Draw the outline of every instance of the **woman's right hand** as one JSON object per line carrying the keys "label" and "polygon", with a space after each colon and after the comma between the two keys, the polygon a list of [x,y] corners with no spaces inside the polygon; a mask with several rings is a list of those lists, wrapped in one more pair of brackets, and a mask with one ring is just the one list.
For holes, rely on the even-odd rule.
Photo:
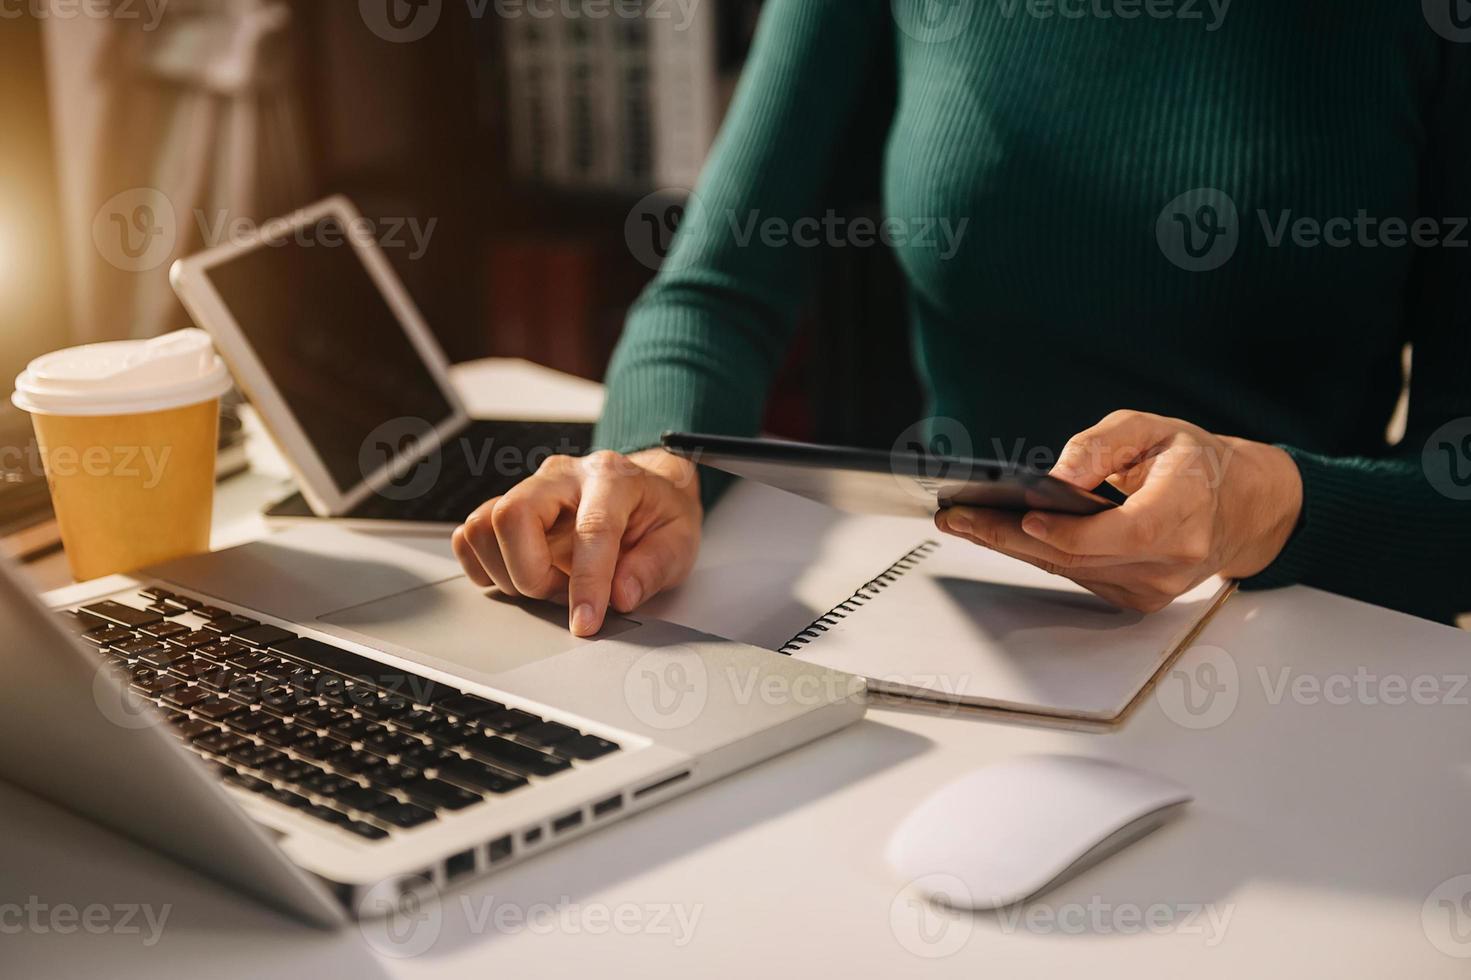
{"label": "woman's right hand", "polygon": [[690,572],[698,550],[702,517],[697,469],[693,463],[656,448],[625,456],[604,450],[585,457],[553,456],[513,490],[478,507],[452,535],[453,550],[469,578],[483,589],[493,585],[507,594],[568,603],[570,631],[586,637],[600,630],[610,603],[618,611],[628,613],[662,590],[680,584]]}

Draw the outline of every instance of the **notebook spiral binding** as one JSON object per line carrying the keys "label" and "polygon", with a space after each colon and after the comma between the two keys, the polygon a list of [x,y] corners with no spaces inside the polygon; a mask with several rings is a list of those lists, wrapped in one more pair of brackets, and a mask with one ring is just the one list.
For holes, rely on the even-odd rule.
{"label": "notebook spiral binding", "polygon": [[926,540],[911,550],[872,579],[865,583],[849,598],[839,603],[795,635],[778,649],[780,653],[790,655],[799,651],[841,620],[870,601],[940,547],[939,541]]}

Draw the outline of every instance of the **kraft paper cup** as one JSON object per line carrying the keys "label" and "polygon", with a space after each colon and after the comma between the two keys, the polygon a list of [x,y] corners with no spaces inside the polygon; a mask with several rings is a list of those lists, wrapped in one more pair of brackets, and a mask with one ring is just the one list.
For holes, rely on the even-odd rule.
{"label": "kraft paper cup", "polygon": [[37,358],[17,379],[12,401],[31,415],[66,554],[75,579],[87,580],[209,550],[220,396],[230,387],[229,375],[204,332],[190,329],[146,341],[125,341],[71,348]]}

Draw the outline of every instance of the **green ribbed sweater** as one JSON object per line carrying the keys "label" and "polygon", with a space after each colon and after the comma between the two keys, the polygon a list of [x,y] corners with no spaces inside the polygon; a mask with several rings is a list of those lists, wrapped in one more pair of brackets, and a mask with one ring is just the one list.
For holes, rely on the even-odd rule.
{"label": "green ribbed sweater", "polygon": [[[1300,466],[1305,495],[1302,521],[1283,553],[1247,586],[1305,583],[1444,621],[1471,607],[1471,492],[1459,485],[1470,465],[1471,357],[1471,230],[1456,225],[1471,214],[1471,41],[1456,44],[1428,26],[1418,2],[1341,5],[1320,0],[1235,0],[1220,19],[1203,0],[1187,4],[1204,18],[1036,17],[1024,0],[768,0],[747,68],[671,259],[634,308],[611,366],[599,444],[627,452],[655,444],[664,428],[752,434],[809,288],[814,250],[747,233],[750,219],[823,219],[844,133],[863,122],[862,84],[885,45],[897,56],[898,96],[884,151],[884,210],[910,238],[895,245],[912,296],[908,328],[932,416],[959,419],[979,456],[1051,450],[1113,409],[1132,408],[1183,418],[1215,432],[1283,445]],[[1414,349],[1407,434],[1394,446],[1384,436],[1402,385],[1402,349]],[[1065,10],[1145,10],[1124,0],[1062,1]],[[1411,245],[1392,220],[1443,219]],[[1319,223],[1332,245],[1292,231],[1298,218]],[[952,255],[936,226],[965,229]],[[1236,228],[1213,241],[1210,226]]]}

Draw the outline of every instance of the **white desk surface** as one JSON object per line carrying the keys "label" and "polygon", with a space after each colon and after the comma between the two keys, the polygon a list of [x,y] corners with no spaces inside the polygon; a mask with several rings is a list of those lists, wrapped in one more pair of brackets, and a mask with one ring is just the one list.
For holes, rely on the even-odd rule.
{"label": "white desk surface", "polygon": [[[1198,976],[1467,977],[1471,972],[1471,636],[1307,588],[1236,596],[1178,666],[1186,676],[1217,691],[1212,700],[1174,677],[1117,734],[1089,735],[875,709],[864,723],[557,850],[502,875],[446,894],[404,946],[356,925],[334,935],[298,926],[176,865],[11,789],[0,793],[0,974],[16,977],[489,977],[707,977],[796,976],[1107,977]],[[880,859],[888,835],[914,801],[974,766],[1024,752],[1063,751],[1119,759],[1173,776],[1198,797],[1180,819],[1024,908],[1019,915],[940,913],[915,904]],[[482,362],[457,371],[477,412],[596,413],[599,390],[519,363]],[[169,915],[155,944],[140,914],[133,930],[21,928],[19,902],[43,923],[65,906],[120,924],[119,906],[142,904]],[[275,479],[255,475],[252,484],[221,488],[220,543],[259,532],[248,497],[275,488]]]}

